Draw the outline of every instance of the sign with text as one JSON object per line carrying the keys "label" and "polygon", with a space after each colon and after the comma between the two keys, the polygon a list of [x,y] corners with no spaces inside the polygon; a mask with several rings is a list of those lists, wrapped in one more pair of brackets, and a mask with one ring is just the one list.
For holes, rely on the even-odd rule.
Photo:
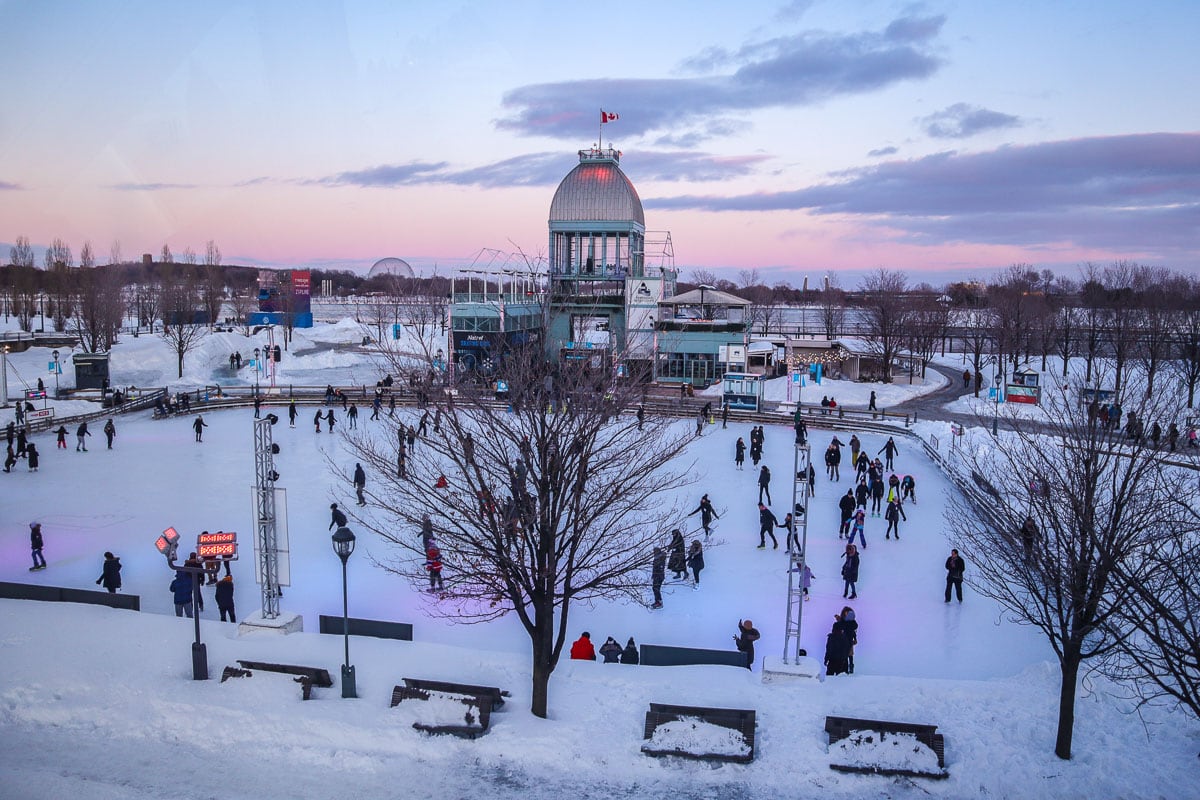
{"label": "sign with text", "polygon": [[227,532],[219,531],[214,533],[203,533],[197,536],[197,556],[202,559],[209,558],[237,558],[237,532]]}

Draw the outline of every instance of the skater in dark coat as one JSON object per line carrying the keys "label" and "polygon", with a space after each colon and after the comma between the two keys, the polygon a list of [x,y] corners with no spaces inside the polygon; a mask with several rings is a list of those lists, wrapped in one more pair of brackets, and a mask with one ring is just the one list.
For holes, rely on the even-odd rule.
{"label": "skater in dark coat", "polygon": [[659,609],[663,607],[661,591],[661,587],[665,579],[666,563],[666,555],[662,548],[655,547],[653,553],[651,572],[652,587],[654,598],[652,608]]}
{"label": "skater in dark coat", "polygon": [[761,503],[765,492],[768,505],[772,502],[769,487],[771,478],[771,474],[769,469],[766,465],[762,465],[758,479],[759,493],[758,502]]}
{"label": "skater in dark coat", "polygon": [[227,575],[217,582],[215,593],[215,597],[219,612],[221,622],[228,621],[232,623],[236,623],[234,603],[234,587],[231,575]]}
{"label": "skater in dark coat", "polygon": [[636,643],[632,637],[630,637],[620,656],[620,663],[636,665],[640,664],[640,658]]}
{"label": "skater in dark coat", "polygon": [[785,548],[792,552],[793,541],[795,545],[795,552],[799,552],[801,549],[800,539],[795,530],[795,521],[792,513],[788,513],[778,527],[786,530],[787,534],[785,544]]}
{"label": "skater in dark coat", "polygon": [[183,570],[177,570],[173,582],[169,585],[172,592],[176,616],[181,617],[186,615],[189,619],[193,617],[193,574]]}
{"label": "skater in dark coat", "polygon": [[366,480],[365,472],[360,463],[356,463],[356,465],[353,476],[353,483],[357,497],[357,502],[359,506],[365,506],[366,504],[364,495]]}
{"label": "skater in dark coat", "polygon": [[850,646],[843,630],[835,624],[827,639],[824,661],[828,675],[845,674],[848,670],[848,665]]}
{"label": "skater in dark coat", "polygon": [[289,427],[294,428],[296,420],[298,414],[298,410],[294,400],[290,401],[288,409]]}
{"label": "skater in dark coat", "polygon": [[3,471],[7,473],[11,472],[12,467],[15,466],[18,460],[14,451],[12,444],[8,444],[7,447],[6,458],[4,464]]}
{"label": "skater in dark coat", "polygon": [[321,423],[324,417],[321,411],[317,409],[313,420],[316,434],[321,432]]}
{"label": "skater in dark coat", "polygon": [[332,433],[336,422],[335,414],[333,408],[330,408],[327,413],[326,417],[327,425],[327,432]]}
{"label": "skater in dark coat", "polygon": [[40,455],[34,443],[29,443],[25,451],[29,471],[34,472],[39,471]]}
{"label": "skater in dark coat", "polygon": [[910,475],[905,475],[901,482],[901,500],[909,500],[915,504],[915,479]]}
{"label": "skater in dark coat", "polygon": [[328,529],[332,530],[336,527],[338,528],[345,527],[347,523],[347,517],[339,508],[337,503],[330,504],[331,514],[331,521]]}
{"label": "skater in dark coat", "polygon": [[673,529],[669,546],[670,558],[669,556],[668,567],[672,572],[673,579],[678,580],[686,577],[687,569],[685,550],[685,542],[682,533],[679,529]]}
{"label": "skater in dark coat", "polygon": [[103,564],[101,576],[96,581],[96,585],[102,585],[110,593],[114,593],[121,587],[122,583],[120,574],[122,565],[119,559],[111,552],[105,552],[104,555],[105,560]]}
{"label": "skater in dark coat", "polygon": [[203,420],[202,416],[198,415],[192,426],[195,433],[195,442],[202,442],[202,432],[204,427],[208,426]]}
{"label": "skater in dark coat", "polygon": [[888,505],[883,517],[887,522],[887,526],[885,539],[890,539],[893,532],[895,533],[895,538],[899,541],[898,525],[902,511],[898,502],[892,500]]}
{"label": "skater in dark coat", "polygon": [[889,437],[886,443],[878,452],[885,454],[885,469],[889,470],[893,470],[893,460],[898,451],[898,448],[893,437]]}
{"label": "skater in dark coat", "polygon": [[832,630],[840,632],[844,635],[848,645],[846,672],[850,674],[854,673],[854,649],[858,642],[857,637],[858,625],[853,609],[847,606],[843,608],[841,613],[835,616],[835,622]]}
{"label": "skater in dark coat", "polygon": [[67,431],[64,425],[60,425],[54,432],[56,435],[56,449],[66,449],[67,447],[66,441]]}
{"label": "skater in dark coat", "polygon": [[844,587],[843,598],[856,599],[857,595],[856,588],[856,583],[859,577],[860,557],[856,546],[852,544],[847,544],[844,555],[844,562],[841,569],[841,573],[844,581]]}
{"label": "skater in dark coat", "polygon": [[865,507],[870,496],[871,492],[865,480],[859,480],[855,490],[854,498],[857,505]]}
{"label": "skater in dark coat", "polygon": [[773,549],[778,549],[778,543],[773,531],[774,528],[780,526],[778,520],[772,512],[765,505],[760,502],[758,506],[760,517],[760,544],[757,549],[765,549],[765,536],[770,535],[774,546]]}
{"label": "skater in dark coat", "polygon": [[604,643],[599,649],[599,653],[603,658],[603,663],[619,663],[620,657],[623,649],[613,637],[609,636]]}
{"label": "skater in dark coat", "polygon": [[735,465],[737,470],[742,470],[743,468],[745,458],[746,446],[744,441],[740,436],[735,443]]}
{"label": "skater in dark coat", "polygon": [[701,513],[701,521],[706,537],[711,534],[711,523],[714,518],[719,519],[719,515],[715,511],[707,494],[704,494],[700,500],[698,508],[688,514],[689,517],[697,513]]}
{"label": "skater in dark coat", "polygon": [[86,443],[86,437],[91,436],[86,420],[78,426],[76,434],[77,438],[77,451],[87,452]]}
{"label": "skater in dark coat", "polygon": [[947,572],[945,593],[944,600],[946,604],[951,602],[952,589],[956,590],[958,603],[963,602],[962,585],[965,569],[965,560],[961,557],[956,549],[952,549],[950,556],[946,559],[945,566]]}
{"label": "skater in dark coat", "polygon": [[694,540],[688,551],[686,562],[687,566],[691,569],[694,577],[694,587],[698,587],[699,583],[699,575],[705,566],[702,546],[699,540]]}
{"label": "skater in dark coat", "polygon": [[850,523],[856,508],[856,499],[852,490],[847,490],[846,494],[839,500],[839,505],[840,515],[839,538],[843,538],[850,530]]}
{"label": "skater in dark coat", "polygon": [[41,526],[39,522],[32,522],[30,525],[30,532],[31,552],[33,564],[32,570],[46,569],[46,562],[43,555],[44,540]]}
{"label": "skater in dark coat", "polygon": [[103,431],[106,437],[107,449],[111,450],[116,431],[114,422],[110,417],[106,422],[103,428]]}
{"label": "skater in dark coat", "polygon": [[755,658],[754,655],[754,644],[760,637],[760,633],[752,626],[752,620],[739,620],[738,627],[738,634],[733,637],[738,650],[746,654],[746,669],[752,669]]}

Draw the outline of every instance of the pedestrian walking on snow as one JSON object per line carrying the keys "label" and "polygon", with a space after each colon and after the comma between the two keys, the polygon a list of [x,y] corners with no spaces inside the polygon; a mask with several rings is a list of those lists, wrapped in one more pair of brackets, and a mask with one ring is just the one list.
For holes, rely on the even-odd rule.
{"label": "pedestrian walking on snow", "polygon": [[295,428],[295,424],[298,412],[294,398],[289,403],[288,411],[289,421],[289,428]]}
{"label": "pedestrian walking on snow", "polygon": [[261,407],[262,401],[261,396],[255,394],[254,399],[253,397],[254,418],[257,419],[261,418]]}
{"label": "pedestrian walking on snow", "polygon": [[672,531],[669,547],[670,554],[667,568],[673,572],[672,578],[676,581],[687,577],[687,569],[684,538],[680,530],[677,528]]}
{"label": "pedestrian walking on snow", "polygon": [[120,588],[122,584],[120,572],[122,566],[119,559],[111,552],[105,552],[101,576],[94,582],[98,585],[102,585],[109,593],[114,593]]}
{"label": "pedestrian walking on snow", "polygon": [[868,410],[875,411],[877,410],[876,405],[876,393],[873,389],[870,394]]}
{"label": "pedestrian walking on snow", "polygon": [[653,551],[651,570],[652,574],[651,579],[654,601],[651,607],[655,609],[661,609],[663,605],[661,590],[662,585],[665,579],[666,563],[666,555],[662,548],[656,546]]}

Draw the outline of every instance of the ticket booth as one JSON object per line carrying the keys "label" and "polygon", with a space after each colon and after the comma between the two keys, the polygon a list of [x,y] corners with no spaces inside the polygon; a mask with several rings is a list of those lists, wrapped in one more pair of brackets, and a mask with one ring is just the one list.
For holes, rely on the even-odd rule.
{"label": "ticket booth", "polygon": [[765,382],[765,376],[745,373],[726,373],[723,377],[723,401],[731,409],[759,411],[761,407]]}
{"label": "ticket booth", "polygon": [[1038,404],[1040,400],[1041,387],[1040,382],[1040,373],[1030,370],[1015,370],[1006,388],[1006,402],[1031,404]]}

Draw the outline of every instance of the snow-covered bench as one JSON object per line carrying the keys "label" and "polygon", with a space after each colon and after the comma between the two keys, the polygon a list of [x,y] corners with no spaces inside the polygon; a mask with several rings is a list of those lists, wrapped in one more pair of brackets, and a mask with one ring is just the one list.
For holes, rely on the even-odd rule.
{"label": "snow-covered bench", "polygon": [[287,674],[295,676],[295,681],[301,685],[303,701],[310,699],[312,687],[329,688],[333,686],[333,681],[327,670],[319,668],[243,660],[238,659],[238,663],[242,669],[227,667],[223,670],[221,683],[231,677],[250,677],[254,670]]}
{"label": "snow-covered bench", "polygon": [[510,693],[495,687],[419,679],[403,678],[404,687],[396,686],[393,691],[391,706],[395,706],[399,702],[398,693],[404,688],[475,696],[488,703],[490,710],[495,711],[500,709],[504,704],[505,698],[510,697]]}
{"label": "snow-covered bench", "polygon": [[709,761],[747,763],[754,759],[756,712],[752,710],[683,706],[652,703],[646,715],[644,738],[648,742],[641,747],[643,753],[653,756],[672,756]]}
{"label": "snow-covered bench", "polygon": [[473,739],[487,731],[493,706],[491,697],[472,693],[415,688],[408,686],[395,686],[392,694],[391,707],[399,705],[404,701],[422,700],[421,718],[411,723],[414,729],[433,734],[449,734]]}
{"label": "snow-covered bench", "polygon": [[946,778],[944,751],[945,747],[944,736],[938,733],[935,725],[907,723],[832,716],[827,716],[825,726],[832,751],[839,742],[850,740],[843,748],[847,751],[829,765],[836,771],[917,777]]}

